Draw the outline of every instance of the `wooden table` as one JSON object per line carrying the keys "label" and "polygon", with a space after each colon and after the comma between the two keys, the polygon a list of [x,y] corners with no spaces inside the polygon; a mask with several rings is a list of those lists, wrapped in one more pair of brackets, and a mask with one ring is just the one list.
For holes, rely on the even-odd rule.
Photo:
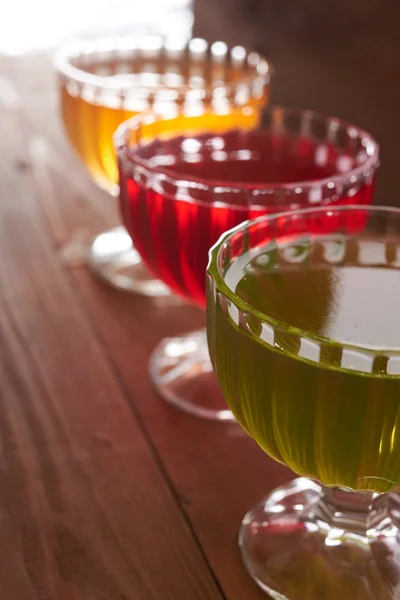
{"label": "wooden table", "polygon": [[146,367],[151,350],[163,336],[187,331],[203,323],[203,314],[178,302],[118,293],[96,281],[84,266],[65,266],[58,250],[78,232],[88,237],[118,222],[117,206],[93,185],[69,148],[56,112],[57,101],[49,56],[0,58],[0,355],[1,372],[0,417],[0,600],[255,600],[265,597],[246,575],[237,550],[237,531],[243,514],[268,491],[291,478],[291,473],[267,458],[237,426],[207,422],[181,414],[158,399],[150,388]]}
{"label": "wooden table", "polygon": [[[111,290],[95,280],[84,266],[64,265],[59,250],[77,233],[87,238],[119,221],[115,204],[89,181],[88,176],[69,148],[58,119],[49,56],[0,58],[0,358],[1,364],[0,415],[0,600],[255,600],[265,598],[244,571],[237,548],[237,531],[243,514],[267,492],[291,478],[290,472],[267,458],[237,426],[204,422],[180,413],[160,401],[150,389],[146,367],[151,350],[163,336],[189,331],[202,323],[203,316],[194,309],[172,300],[152,300]],[[379,65],[346,62],[346,54],[327,47],[319,54],[305,43],[297,47],[286,40],[275,47],[275,100],[334,113],[370,129],[383,142],[384,160],[378,193],[378,201],[394,205],[400,200],[392,195],[399,173],[398,151],[399,64],[393,60]]]}

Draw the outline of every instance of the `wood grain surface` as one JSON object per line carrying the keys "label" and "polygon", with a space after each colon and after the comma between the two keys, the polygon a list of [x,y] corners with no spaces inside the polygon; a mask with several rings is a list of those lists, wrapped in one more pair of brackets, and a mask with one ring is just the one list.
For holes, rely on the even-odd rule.
{"label": "wood grain surface", "polygon": [[247,599],[264,597],[243,570],[237,548],[237,530],[245,511],[271,489],[292,477],[288,471],[267,458],[237,426],[201,422],[164,405],[151,390],[147,375],[147,363],[151,350],[164,335],[187,331],[203,323],[204,315],[174,299],[152,300],[111,290],[91,277],[85,266],[65,265],[59,250],[75,236],[83,240],[119,221],[115,202],[96,188],[68,146],[58,118],[50,57],[44,56],[0,58],[0,172],[1,188],[0,223],[2,260],[0,264],[0,362],[3,374],[0,401],[0,516],[0,582],[2,599],[135,600]]}
{"label": "wood grain surface", "polygon": [[195,0],[195,34],[211,39],[226,38],[229,42],[246,44],[266,54],[271,60],[275,68],[271,97],[274,103],[311,109],[339,117],[366,129],[376,137],[381,146],[381,164],[375,201],[380,204],[400,206],[399,178],[400,86],[400,38],[397,27],[400,16],[400,4],[387,0],[359,0],[350,2],[344,0],[248,0]]}
{"label": "wood grain surface", "polygon": [[[31,169],[11,168],[20,163],[27,136],[21,130],[21,115],[15,112],[2,119],[0,139],[2,195],[0,209],[1,286],[0,353],[2,380],[0,408],[1,480],[1,515],[0,548],[1,564],[10,598],[70,599],[125,598],[221,598],[219,588],[187,520],[179,506],[175,491],[160,465],[160,459],[152,449],[146,432],[129,405],[128,394],[66,273],[61,268],[38,203]],[[21,591],[12,591],[14,585],[21,585]]]}
{"label": "wood grain surface", "polygon": [[[204,315],[172,298],[151,300],[115,291],[96,281],[79,261],[66,265],[59,251],[72,239],[83,240],[119,222],[116,203],[95,187],[70,149],[57,115],[57,98],[49,55],[0,57],[0,370],[0,600],[248,600],[265,598],[245,573],[237,548],[237,531],[243,514],[268,491],[291,478],[290,472],[266,457],[236,425],[203,422],[168,407],[150,389],[146,365],[152,349],[163,336],[188,331],[202,324]],[[397,146],[400,91],[399,65],[390,56],[377,67],[370,42],[367,52],[345,50],[316,36],[284,35],[285,25],[280,34],[263,36],[263,27],[248,13],[248,28],[241,27],[239,1],[232,4],[238,10],[224,13],[224,2],[197,1],[196,33],[215,38],[217,23],[222,23],[217,35],[230,41],[251,43],[272,56],[276,69],[274,101],[300,105],[341,116],[371,130],[382,144],[382,166],[377,197],[379,203],[400,204],[396,188],[399,166]],[[265,33],[272,28],[264,21]]]}

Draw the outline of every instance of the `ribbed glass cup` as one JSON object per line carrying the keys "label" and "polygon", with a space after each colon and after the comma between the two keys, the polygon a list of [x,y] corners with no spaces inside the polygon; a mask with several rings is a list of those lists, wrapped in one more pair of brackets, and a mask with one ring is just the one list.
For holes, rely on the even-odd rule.
{"label": "ribbed glass cup", "polygon": [[244,516],[239,537],[242,556],[249,573],[264,590],[278,600],[352,599],[387,600],[400,597],[399,495],[387,493],[400,490],[400,337],[397,322],[396,290],[400,290],[400,208],[334,205],[282,213],[249,221],[224,234],[211,250],[208,268],[207,323],[210,354],[222,391],[238,422],[270,456],[290,467],[300,478],[270,494]]}
{"label": "ribbed glass cup", "polygon": [[[377,144],[369,134],[352,125],[305,110],[279,107],[266,108],[261,115],[251,107],[246,106],[234,112],[227,105],[218,116],[206,114],[200,105],[189,119],[186,110],[175,106],[174,114],[168,118],[156,113],[135,117],[120,127],[115,137],[120,170],[120,198],[122,218],[137,250],[152,273],[177,294],[200,307],[205,308],[205,272],[209,249],[224,232],[247,219],[292,208],[353,203],[371,204],[376,171],[379,163]],[[232,413],[226,407],[212,370],[204,330],[163,340],[155,350],[150,360],[150,372],[153,383],[161,396],[176,407],[203,418],[232,421]],[[183,132],[179,125],[183,113],[187,119],[187,127]]]}
{"label": "ribbed glass cup", "polygon": [[[97,184],[114,196],[118,195],[118,173],[112,138],[113,134],[119,125],[133,115],[149,110],[165,113],[179,107],[201,106],[206,114],[212,113],[228,103],[230,107],[246,105],[263,107],[267,101],[272,70],[268,62],[258,54],[240,46],[229,47],[223,42],[208,43],[202,39],[183,40],[158,37],[135,38],[126,36],[83,40],[79,40],[59,50],[55,60],[60,95],[61,115],[70,143]],[[123,227],[117,227],[96,237],[91,246],[88,261],[93,272],[117,288],[152,295],[168,294],[168,287],[148,274],[132,244],[131,239]],[[178,125],[185,129],[186,123],[184,114]]]}

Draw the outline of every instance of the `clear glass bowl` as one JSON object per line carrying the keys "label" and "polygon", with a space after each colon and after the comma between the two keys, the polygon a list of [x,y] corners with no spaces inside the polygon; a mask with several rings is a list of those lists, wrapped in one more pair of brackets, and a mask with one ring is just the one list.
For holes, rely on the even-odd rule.
{"label": "clear glass bowl", "polygon": [[[387,600],[399,597],[400,584],[399,497],[395,492],[400,488],[400,417],[400,339],[397,324],[396,290],[400,287],[400,208],[333,205],[283,213],[251,220],[224,234],[210,252],[207,305],[208,338],[211,358],[226,400],[241,425],[268,454],[302,476],[263,499],[243,519],[239,539],[243,560],[253,579],[274,598],[281,600],[350,599]],[[249,273],[258,278],[250,283]]]}
{"label": "clear glass bowl", "polygon": [[[308,111],[280,107],[266,108],[261,115],[248,106],[233,112],[227,107],[218,116],[196,112],[190,118],[186,111],[187,128],[183,131],[176,125],[182,117],[181,109],[168,119],[154,113],[134,118],[120,127],[115,137],[120,167],[120,198],[123,221],[140,255],[153,274],[186,300],[205,308],[205,272],[209,249],[224,232],[247,219],[268,213],[318,204],[344,204],[355,201],[361,204],[369,204],[372,200],[374,180],[379,161],[377,144],[369,134],[352,125]],[[232,413],[227,409],[212,371],[207,348],[205,330],[163,340],[151,356],[150,372],[153,383],[162,397],[179,408],[200,417],[221,420],[233,420]]]}
{"label": "clear glass bowl", "polygon": [[[204,113],[213,112],[216,105],[242,106],[264,106],[267,101],[272,69],[268,62],[258,54],[240,46],[229,47],[223,42],[208,43],[202,39],[183,40],[158,37],[135,38],[125,36],[77,41],[68,45],[57,53],[55,61],[60,95],[61,115],[70,143],[97,184],[114,196],[118,195],[118,173],[112,138],[117,127],[131,116],[151,109],[163,114],[172,110],[176,106],[201,106]],[[117,288],[152,295],[164,295],[169,289],[158,280],[153,279],[143,265],[139,255],[134,248],[130,237],[122,226],[96,236],[91,246],[88,261],[94,273]],[[185,129],[185,117],[178,124]]]}

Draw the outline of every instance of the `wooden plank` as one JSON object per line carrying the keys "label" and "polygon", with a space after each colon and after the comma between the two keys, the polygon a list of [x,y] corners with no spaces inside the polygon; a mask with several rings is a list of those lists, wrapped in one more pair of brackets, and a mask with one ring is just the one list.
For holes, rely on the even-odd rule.
{"label": "wooden plank", "polygon": [[194,0],[195,19],[194,35],[217,40],[225,36],[232,43],[248,44],[270,57],[275,71],[271,86],[273,103],[302,107],[339,117],[370,131],[380,143],[382,159],[376,193],[376,202],[380,204],[400,206],[400,194],[394,193],[398,185],[398,144],[400,89],[400,63],[398,59],[400,46],[395,13],[400,14],[400,5],[393,5],[388,11],[384,1],[352,2],[334,2],[335,7],[332,11],[331,2],[321,2],[317,0],[284,0],[277,2],[230,0],[228,9],[227,0]]}
{"label": "wooden plank", "polygon": [[[245,573],[237,547],[237,534],[240,521],[246,511],[266,493],[292,476],[288,471],[265,456],[238,426],[218,424],[196,420],[168,407],[155,396],[150,387],[147,375],[147,363],[150,352],[161,337],[187,331],[204,323],[204,316],[195,309],[164,299],[151,300],[138,296],[118,293],[96,282],[85,268],[70,269],[71,278],[82,298],[87,316],[120,376],[132,402],[132,407],[149,435],[155,450],[167,472],[213,569],[226,596],[239,599],[265,598]],[[59,238],[60,223],[64,229],[63,240],[73,236],[74,229],[79,225],[79,216],[73,199],[76,192],[73,181],[67,181],[60,166],[64,159],[66,166],[71,164],[64,149],[65,141],[54,136],[55,126],[51,123],[47,111],[45,117],[37,111],[27,116],[36,135],[35,144],[43,149],[38,153],[33,153],[30,159],[37,185],[37,197],[45,213],[55,240]]]}
{"label": "wooden plank", "polygon": [[136,419],[126,401],[126,394],[75,293],[71,288],[51,243],[34,195],[32,175],[26,166],[28,132],[19,111],[14,110],[0,120],[0,179],[2,183],[0,209],[0,366],[2,375],[0,401],[0,442],[1,446],[0,479],[0,570],[2,599],[7,600],[99,600],[222,599],[221,593],[185,518],[176,501],[175,494],[148,442],[147,433]]}
{"label": "wooden plank", "polygon": [[[236,540],[239,523],[248,508],[277,485],[291,477],[288,471],[267,458],[237,426],[203,422],[180,413],[161,402],[151,390],[147,375],[147,362],[152,349],[161,337],[179,333],[201,324],[203,315],[193,314],[193,309],[162,300],[150,300],[122,294],[108,289],[95,281],[85,268],[70,271],[87,311],[87,315],[120,375],[131,399],[133,407],[141,419],[168,473],[213,568],[226,595],[237,598],[262,597],[245,574],[238,555]],[[62,209],[59,199],[53,192],[53,202]],[[50,203],[48,187],[44,207]],[[52,171],[53,181],[57,181],[57,173]]]}

